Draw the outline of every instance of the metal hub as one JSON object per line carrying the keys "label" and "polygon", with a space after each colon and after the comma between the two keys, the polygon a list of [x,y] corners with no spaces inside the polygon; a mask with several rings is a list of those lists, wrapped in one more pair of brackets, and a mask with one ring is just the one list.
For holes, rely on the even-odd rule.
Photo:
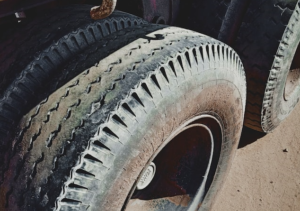
{"label": "metal hub", "polygon": [[137,184],[137,190],[142,190],[146,188],[151,182],[155,174],[156,170],[156,166],[152,161],[150,164],[144,172],[141,177]]}
{"label": "metal hub", "polygon": [[211,183],[216,169],[219,157],[222,138],[222,130],[218,120],[211,116],[203,115],[194,118],[184,124],[171,134],[170,136],[151,158],[148,165],[141,174],[138,181],[132,189],[124,206],[123,210],[129,211],[140,210],[150,211],[155,210],[194,210],[200,205],[209,189]]}

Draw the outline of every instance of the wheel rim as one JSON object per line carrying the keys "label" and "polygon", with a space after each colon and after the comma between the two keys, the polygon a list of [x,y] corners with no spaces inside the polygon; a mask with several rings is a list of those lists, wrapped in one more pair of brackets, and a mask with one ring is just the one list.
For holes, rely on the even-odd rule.
{"label": "wheel rim", "polygon": [[296,89],[296,88],[300,86],[300,48],[298,43],[298,46],[293,58],[290,69],[287,75],[286,82],[285,81],[284,97],[285,101],[288,101],[290,97]]}
{"label": "wheel rim", "polygon": [[[153,156],[144,169],[131,191],[122,210],[130,211],[139,210],[193,210],[200,206],[212,182],[216,169],[219,157],[222,138],[222,128],[220,122],[214,117],[210,115],[201,115],[186,122],[169,136],[169,137]],[[156,167],[156,173],[148,186],[141,190],[138,190],[137,186],[144,176],[152,162]]]}

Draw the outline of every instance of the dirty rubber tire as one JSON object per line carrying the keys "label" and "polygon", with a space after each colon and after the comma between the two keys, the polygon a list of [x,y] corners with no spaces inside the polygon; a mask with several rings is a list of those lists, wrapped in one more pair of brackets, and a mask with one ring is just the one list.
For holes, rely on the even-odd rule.
{"label": "dirty rubber tire", "polygon": [[[245,117],[245,125],[250,128],[260,131],[269,132],[275,129],[290,113],[294,108],[299,99],[300,94],[299,79],[299,50],[298,46],[300,40],[299,1],[295,0],[279,0],[265,1],[255,0],[252,1],[245,17],[234,48],[236,49],[244,64],[247,78],[247,101]],[[288,93],[284,90],[291,86],[292,90]],[[296,69],[293,72],[289,70]]]}
{"label": "dirty rubber tire", "polygon": [[134,41],[99,61],[98,56],[100,50],[97,44],[71,61],[66,68],[79,69],[83,72],[58,89],[22,118],[18,128],[23,128],[16,140],[19,144],[6,172],[4,181],[0,188],[1,210],[73,210],[121,210],[130,191],[149,160],[169,136],[182,124],[196,115],[213,116],[219,123],[221,134],[215,147],[218,151],[213,160],[215,168],[211,176],[211,185],[201,206],[203,210],[208,210],[224,180],[238,144],[242,127],[246,93],[245,77],[241,61],[233,50],[216,40],[194,32],[174,27],[164,28],[158,25],[136,27],[134,30],[127,29],[119,32],[123,39],[115,39],[114,44],[125,40],[136,39]]}
{"label": "dirty rubber tire", "polygon": [[[2,34],[0,44],[1,51],[0,58],[0,156],[0,184],[3,177],[3,169],[9,158],[7,151],[12,148],[15,129],[23,115],[25,114],[48,95],[58,88],[53,85],[57,83],[60,76],[66,72],[63,66],[74,56],[81,52],[88,47],[107,38],[112,39],[116,32],[125,28],[130,28],[139,25],[149,24],[143,20],[132,15],[117,11],[115,11],[108,19],[95,21],[91,19],[89,13],[91,6],[87,5],[78,5],[60,8],[52,11],[27,23],[22,23],[18,29],[12,34]],[[69,69],[67,78],[75,77],[79,73]],[[103,54],[108,55],[110,49],[105,47],[105,42],[102,43]],[[60,81],[65,80],[61,78]]]}

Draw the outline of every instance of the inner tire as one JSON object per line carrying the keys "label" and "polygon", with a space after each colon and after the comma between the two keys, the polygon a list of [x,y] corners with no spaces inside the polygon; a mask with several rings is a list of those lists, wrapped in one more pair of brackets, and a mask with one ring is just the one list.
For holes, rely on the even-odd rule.
{"label": "inner tire", "polygon": [[[92,6],[88,5],[73,5],[52,10],[41,16],[23,23],[16,29],[14,33],[1,37],[0,44],[0,48],[4,50],[0,55],[0,144],[1,150],[6,151],[10,143],[9,141],[15,133],[14,129],[22,117],[39,102],[46,97],[44,93],[50,93],[54,91],[50,89],[51,83],[57,83],[53,78],[65,73],[63,66],[75,55],[83,51],[93,44],[113,35],[117,31],[139,25],[148,24],[144,20],[129,14],[124,13],[116,10],[108,19],[95,21],[90,18],[90,10]],[[69,78],[75,77],[78,73],[69,70]],[[103,43],[103,51],[105,51],[105,43]]]}
{"label": "inner tire", "polygon": [[241,57],[246,70],[248,88],[247,93],[247,101],[245,117],[245,125],[250,128],[260,131],[269,132],[275,129],[291,112],[299,100],[300,92],[299,62],[300,54],[299,46],[300,40],[299,5],[299,1],[295,0],[277,0],[267,1],[253,0],[250,5],[239,32],[237,40],[234,47]]}
{"label": "inner tire", "polygon": [[0,47],[4,51],[0,53],[0,184],[2,183],[4,174],[12,154],[16,154],[15,147],[18,143],[14,136],[20,132],[24,128],[17,128],[19,122],[24,115],[37,105],[42,104],[45,99],[58,88],[80,73],[73,66],[65,70],[65,65],[72,60],[74,56],[87,49],[95,43],[98,43],[98,47],[101,51],[98,56],[103,58],[115,50],[119,49],[123,44],[108,49],[106,46],[109,40],[116,39],[116,33],[122,29],[131,28],[141,25],[147,25],[148,23],[138,17],[118,11],[116,11],[109,17],[103,20],[99,20],[95,21],[90,18],[90,10],[92,6],[88,5],[73,5],[52,10],[37,18],[21,24],[14,33],[6,36],[1,36]]}
{"label": "inner tire", "polygon": [[[144,170],[163,150],[178,128],[184,127],[190,124],[203,125],[200,139],[205,140],[210,130],[214,141],[213,155],[202,198],[197,197],[198,188],[192,192],[186,191],[191,200],[186,206],[176,206],[182,210],[199,206],[204,210],[210,207],[224,180],[238,144],[242,127],[246,93],[245,78],[242,65],[236,53],[225,45],[206,36],[190,31],[171,27],[157,30],[153,24],[153,32],[149,34],[146,27],[137,28],[133,31],[128,31],[122,35],[125,40],[137,36],[136,40],[99,61],[98,56],[99,48],[87,52],[84,62],[90,67],[82,70],[83,72],[48,96],[44,102],[24,116],[18,127],[27,129],[19,137],[20,143],[17,152],[11,161],[0,191],[5,200],[1,205],[1,210],[83,210],[118,210],[125,209],[129,198],[133,195],[136,182]],[[207,144],[208,151],[212,150],[211,144]],[[184,188],[183,184],[176,184],[179,188]],[[70,66],[79,60],[74,60]]]}

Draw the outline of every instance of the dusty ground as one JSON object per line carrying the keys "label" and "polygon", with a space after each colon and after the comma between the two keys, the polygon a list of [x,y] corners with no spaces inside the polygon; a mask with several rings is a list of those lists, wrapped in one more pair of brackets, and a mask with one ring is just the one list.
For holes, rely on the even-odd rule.
{"label": "dusty ground", "polygon": [[213,211],[300,211],[300,103],[288,118],[277,128],[271,134],[265,135],[248,129],[244,129],[239,148],[226,182],[214,206]]}

